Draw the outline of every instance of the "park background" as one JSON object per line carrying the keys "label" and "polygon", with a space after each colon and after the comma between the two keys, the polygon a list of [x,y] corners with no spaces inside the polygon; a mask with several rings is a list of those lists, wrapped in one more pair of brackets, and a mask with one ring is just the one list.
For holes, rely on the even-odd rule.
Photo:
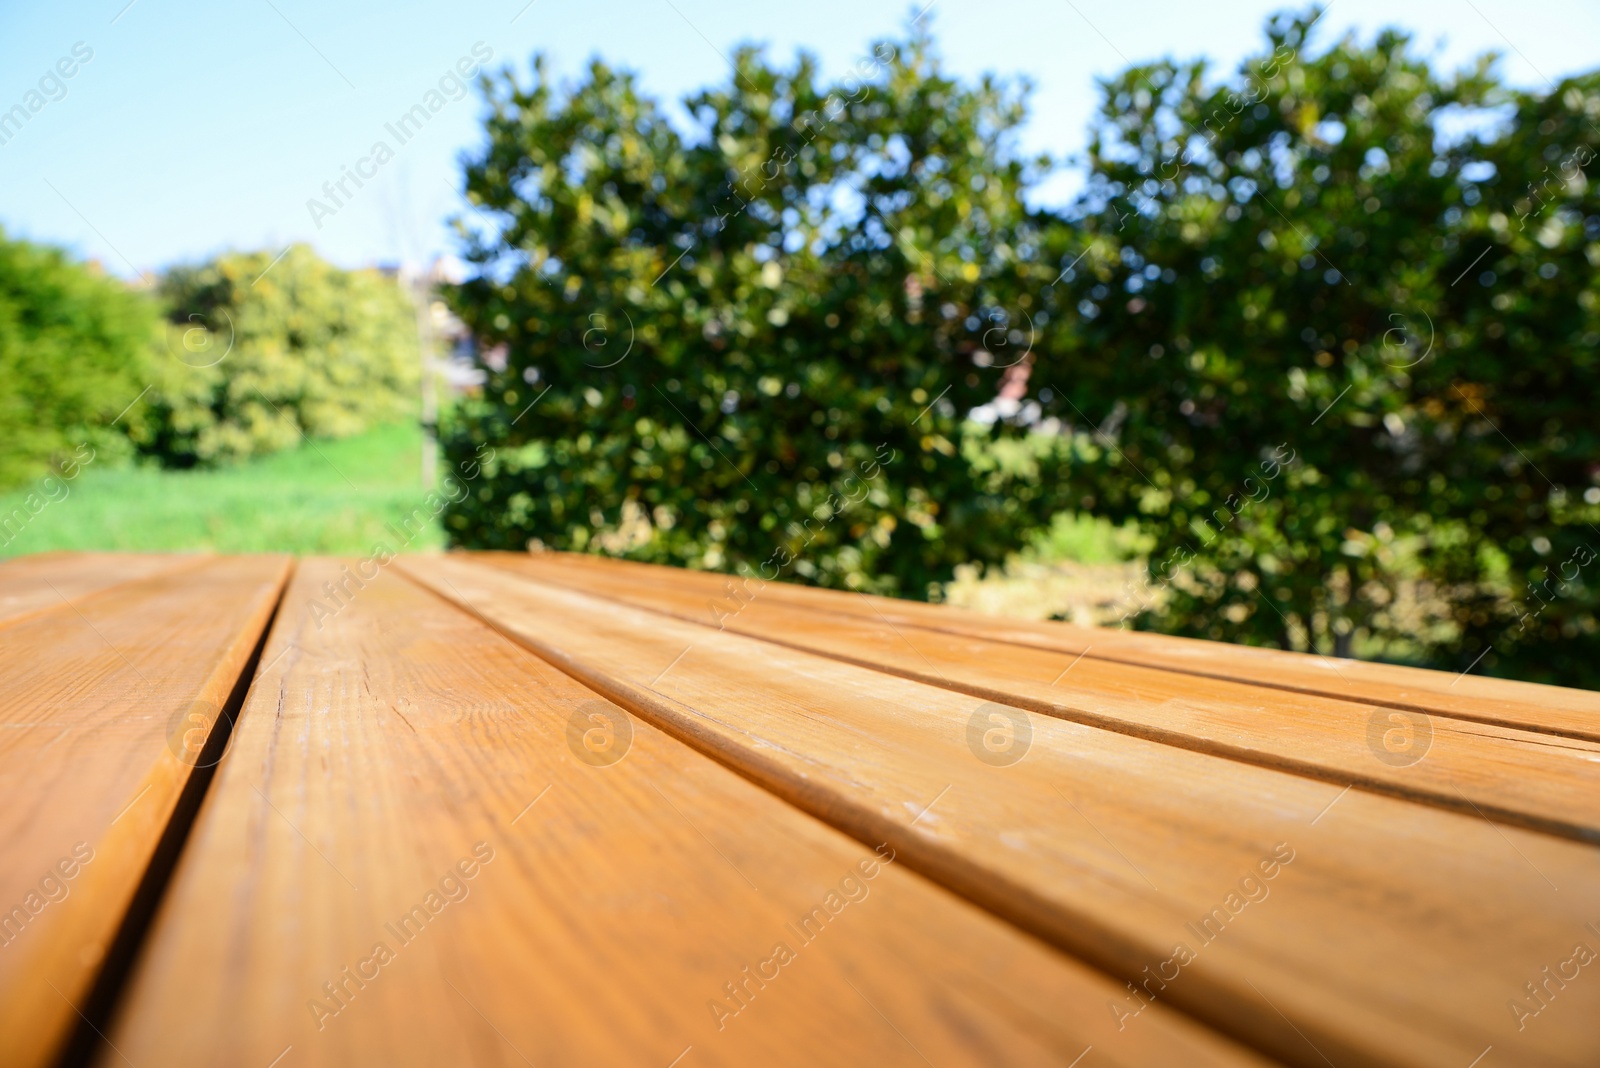
{"label": "park background", "polygon": [[278,2],[219,10],[141,1],[6,14],[0,108],[28,113],[0,130],[0,417],[0,554],[63,548],[331,552],[541,544],[959,604],[1596,687],[1600,464],[1595,428],[1600,220],[1589,162],[1600,143],[1594,9],[1467,2],[1278,10],[1260,5],[817,5],[800,14],[705,3],[408,5],[327,10]]}

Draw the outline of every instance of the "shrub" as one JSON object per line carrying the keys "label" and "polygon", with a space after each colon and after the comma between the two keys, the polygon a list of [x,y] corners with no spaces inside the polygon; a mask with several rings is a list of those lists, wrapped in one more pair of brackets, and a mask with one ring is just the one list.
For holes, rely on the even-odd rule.
{"label": "shrub", "polygon": [[170,466],[191,466],[273,452],[309,438],[341,438],[412,413],[418,372],[418,347],[414,309],[398,283],[374,270],[344,271],[323,261],[307,246],[295,245],[277,263],[269,252],[226,254],[202,265],[174,268],[163,278],[159,290],[168,312],[167,351],[145,421],[133,432],[142,449]]}
{"label": "shrub", "polygon": [[[1155,539],[1149,569],[1162,601],[1132,590],[1126,608],[1139,625],[1213,638],[1510,672],[1520,677],[1597,684],[1600,443],[1594,412],[1600,397],[1599,197],[1582,169],[1599,149],[1600,78],[1590,75],[1532,95],[1503,91],[1487,59],[1453,77],[1437,74],[1399,31],[1308,48],[1312,12],[1275,21],[1265,48],[1228,81],[1168,61],[1131,69],[1106,84],[1083,197],[1047,239],[1049,275],[1073,264],[1043,296],[1073,326],[1042,343],[1040,385],[1060,388],[1045,407],[1097,439],[1098,457],[1074,466],[1069,480],[1082,505],[1116,521],[1135,520]],[[1460,115],[1499,118],[1459,135]]]}
{"label": "shrub", "polygon": [[493,227],[465,233],[466,254],[479,274],[453,291],[453,306],[487,351],[491,374],[480,402],[465,407],[445,440],[452,463],[470,463],[481,441],[497,449],[473,493],[446,513],[446,534],[459,545],[520,548],[532,538],[553,546],[926,598],[962,562],[1003,560],[1057,510],[1039,460],[1000,464],[986,446],[1024,433],[1014,422],[967,423],[1027,358],[1030,295],[1016,293],[1012,245],[1026,237],[1022,197],[1034,174],[1010,144],[1024,113],[1022,90],[988,80],[964,85],[943,73],[923,39],[879,44],[841,84],[820,84],[809,56],[784,69],[744,48],[729,82],[684,101],[698,128],[680,135],[628,77],[595,62],[580,85],[560,95],[536,60],[531,87],[507,71],[488,86],[487,146],[466,164],[466,193]]}
{"label": "shrub", "polygon": [[82,459],[81,446],[88,445],[90,455],[116,449],[121,432],[112,423],[143,391],[156,333],[157,314],[153,301],[88,266],[73,262],[60,250],[11,239],[0,230],[0,427],[0,489],[45,475],[63,463]]}
{"label": "shrub", "polygon": [[1022,199],[1043,172],[1012,150],[1026,94],[988,79],[965,85],[942,74],[924,39],[877,47],[856,78],[824,86],[807,57],[783,69],[744,49],[729,83],[684,101],[697,127],[680,134],[625,76],[596,63],[570,93],[556,93],[537,62],[528,88],[508,73],[490,83],[486,147],[466,164],[466,194],[481,210],[462,235],[477,274],[450,298],[485,350],[491,373],[482,399],[464,409],[446,445],[455,463],[470,463],[481,443],[497,449],[473,493],[446,513],[446,534],[460,545],[518,548],[527,542],[923,597],[962,563],[1000,561],[1065,508],[1140,527],[1159,594],[1130,590],[1124,614],[1134,625],[1221,639],[1600,685],[1600,355],[1600,183],[1590,180],[1600,145],[1600,74],[1570,79],[1544,93],[1506,91],[1490,58],[1444,75],[1398,30],[1309,47],[1316,9],[1270,20],[1265,47],[1228,79],[1199,63],[1151,62],[1105,80],[1081,195],[1064,211],[1027,211]]}

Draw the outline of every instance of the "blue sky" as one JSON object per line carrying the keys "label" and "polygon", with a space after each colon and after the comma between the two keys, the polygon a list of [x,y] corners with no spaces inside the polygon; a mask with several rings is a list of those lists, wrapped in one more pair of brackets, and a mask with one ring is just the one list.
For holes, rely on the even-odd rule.
{"label": "blue sky", "polygon": [[[450,4],[235,0],[219,4],[156,0],[21,5],[0,0],[0,113],[23,101],[47,77],[49,100],[0,150],[0,224],[11,234],[64,245],[125,277],[230,248],[280,248],[307,239],[327,257],[347,266],[402,259],[418,262],[454,247],[443,220],[460,210],[457,156],[478,141],[476,93],[449,103],[335,214],[314,224],[306,202],[366,154],[385,129],[477,47],[494,68],[509,62],[525,72],[532,53],[544,51],[559,74],[574,74],[594,54],[637,71],[649,92],[668,101],[727,76],[725,58],[739,41],[763,42],[784,59],[801,46],[820,55],[826,72],[841,73],[864,56],[871,39],[898,32],[917,8],[897,2],[813,0],[805,5],[686,0],[456,0]],[[1094,80],[1136,60],[1205,56],[1230,68],[1260,45],[1262,24],[1279,3],[1088,3],[1083,0],[935,0],[929,15],[941,52],[956,72],[1028,75],[1037,85],[1024,142],[1027,149],[1062,154],[1080,149],[1095,100]],[[1367,38],[1380,26],[1399,23],[1452,65],[1488,48],[1506,52],[1503,73],[1515,84],[1533,86],[1600,65],[1600,3],[1526,0],[1334,0],[1317,29],[1321,45],[1352,28]]]}

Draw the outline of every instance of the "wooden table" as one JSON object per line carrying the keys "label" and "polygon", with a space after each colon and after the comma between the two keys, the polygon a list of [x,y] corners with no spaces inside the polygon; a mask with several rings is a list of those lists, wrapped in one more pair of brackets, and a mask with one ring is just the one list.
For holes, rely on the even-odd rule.
{"label": "wooden table", "polygon": [[1600,697],[1592,693],[1124,632],[1011,621],[932,606],[578,556],[479,553],[356,560],[55,554],[0,565],[0,1063],[157,1066],[899,1064],[1524,1066],[1600,1064]]}

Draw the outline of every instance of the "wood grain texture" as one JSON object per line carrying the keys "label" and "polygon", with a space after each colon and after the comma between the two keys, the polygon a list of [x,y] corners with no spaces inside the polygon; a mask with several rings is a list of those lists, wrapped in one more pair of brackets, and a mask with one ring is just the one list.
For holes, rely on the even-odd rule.
{"label": "wood grain texture", "polygon": [[898,627],[917,627],[996,640],[1092,658],[1305,693],[1342,698],[1600,742],[1600,694],[1584,690],[1377,663],[1108,628],[1079,627],[1070,624],[1007,619],[948,607],[774,582],[745,581],[725,575],[612,560],[587,554],[551,554],[580,568],[647,570],[654,581],[703,592],[707,619],[738,610],[752,595],[797,607],[887,621]]}
{"label": "wood grain texture", "polygon": [[[235,733],[128,987],[101,1063],[146,1065],[318,1065],[729,1064],[1073,1064],[1144,1064],[1258,1064],[1255,1057],[1159,1005],[1119,1032],[1107,1006],[1123,986],[1062,955],[892,862],[845,882],[873,852],[616,707],[391,568],[330,605],[323,586],[343,578],[335,561],[304,561],[287,595]],[[794,954],[760,985],[745,979],[782,941]],[[790,928],[815,907],[833,908],[812,943]],[[724,983],[750,982],[738,1013]],[[417,906],[425,923],[402,933],[396,925]],[[583,739],[609,716],[611,735]],[[472,877],[450,875],[467,857]],[[856,899],[829,903],[841,886]]]}
{"label": "wood grain texture", "polygon": [[1524,986],[1573,959],[1575,944],[1595,945],[1594,902],[1600,899],[1600,852],[1591,846],[1043,716],[1017,712],[1032,734],[1024,759],[1003,768],[981,759],[972,726],[985,704],[967,695],[664,617],[461,559],[415,559],[396,564],[613,699],[864,842],[887,841],[908,865],[1044,938],[1148,989],[1153,996],[1296,1064],[1470,1064],[1492,1046],[1501,1063],[1581,1065],[1600,1058],[1600,983],[1569,982],[1533,1020],[1513,1014],[1514,999],[1539,1007]]}
{"label": "wood grain texture", "polygon": [[[886,621],[801,610],[758,596],[720,621],[723,628],[1002,703],[1178,746],[1404,797],[1588,842],[1600,844],[1600,743],[1482,724],[1435,713],[1425,718],[1374,705],[1187,675],[921,628],[899,628]],[[484,559],[495,566],[691,621],[705,620],[705,596],[626,572],[570,568],[564,560],[517,554],[493,554]]]}
{"label": "wood grain texture", "polygon": [[206,559],[203,555],[108,553],[80,553],[62,551],[12,559],[0,564],[0,628],[42,612],[81,604],[87,599],[107,590],[165,572],[194,566]]}
{"label": "wood grain texture", "polygon": [[0,811],[0,1016],[0,1064],[48,1064],[78,1023],[78,1014],[195,765],[200,748],[264,631],[291,564],[284,556],[217,559],[119,586],[80,604],[41,613],[0,630]]}

